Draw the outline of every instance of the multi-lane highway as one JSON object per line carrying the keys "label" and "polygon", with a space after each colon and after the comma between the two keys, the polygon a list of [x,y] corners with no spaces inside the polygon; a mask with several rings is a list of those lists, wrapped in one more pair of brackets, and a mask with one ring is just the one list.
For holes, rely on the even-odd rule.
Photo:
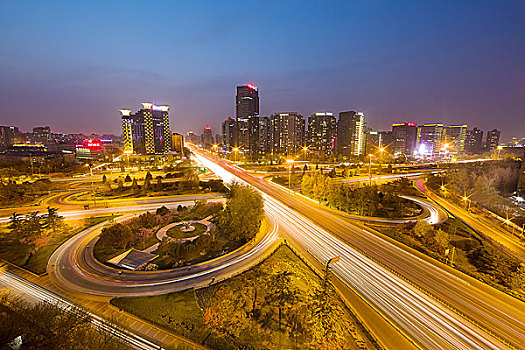
{"label": "multi-lane highway", "polygon": [[360,228],[347,219],[337,215],[323,207],[250,175],[230,164],[219,160],[194,149],[197,159],[226,181],[230,181],[238,177],[260,189],[264,194],[266,211],[272,214],[279,226],[286,229],[286,233],[319,259],[326,261],[333,256],[340,256],[341,260],[333,265],[333,272],[366,299],[376,309],[420,347],[427,349],[490,349],[523,348],[525,343],[525,309],[523,303],[420,254],[398,244],[375,232]]}

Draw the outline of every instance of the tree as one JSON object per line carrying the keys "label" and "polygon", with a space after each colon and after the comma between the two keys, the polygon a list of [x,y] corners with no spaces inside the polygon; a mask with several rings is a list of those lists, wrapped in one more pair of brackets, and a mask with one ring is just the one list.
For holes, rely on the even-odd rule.
{"label": "tree", "polygon": [[150,172],[147,172],[146,177],[145,175],[145,180],[147,180],[151,181],[153,178]]}
{"label": "tree", "polygon": [[124,180],[124,182],[132,182],[132,180],[129,174],[127,175],[126,176]]}
{"label": "tree", "polygon": [[52,208],[48,205],[47,210],[46,222],[53,231],[54,232],[56,232],[56,229],[62,226],[64,218],[61,216],[57,214],[58,210],[57,208]]}
{"label": "tree", "polygon": [[416,237],[421,238],[426,236],[431,232],[433,231],[433,227],[427,222],[423,220],[419,220],[414,227],[414,232],[416,236]]}
{"label": "tree", "polygon": [[268,292],[265,299],[269,306],[278,310],[278,323],[279,329],[281,331],[283,310],[290,310],[297,298],[297,292],[291,288],[291,273],[287,271],[279,271],[278,273],[271,275],[266,285]]}
{"label": "tree", "polygon": [[13,212],[12,216],[10,218],[9,229],[10,229],[12,233],[18,234],[21,232],[23,225],[23,221],[20,217],[16,212]]}
{"label": "tree", "polygon": [[446,231],[439,229],[438,229],[434,231],[435,236],[434,237],[435,240],[440,249],[440,252],[443,253],[445,252],[449,245],[449,235]]}
{"label": "tree", "polygon": [[162,190],[163,185],[162,184],[162,176],[158,176],[157,179],[156,186],[156,190],[158,191]]}
{"label": "tree", "polygon": [[106,183],[107,179],[105,173],[102,177],[102,183]]}
{"label": "tree", "polygon": [[245,242],[254,237],[258,233],[263,216],[263,201],[261,195],[256,190],[249,186],[240,184],[236,182],[232,182],[230,192],[227,196],[226,207],[218,216],[218,228],[231,240]]}
{"label": "tree", "polygon": [[102,230],[99,241],[98,243],[105,247],[113,247],[119,249],[123,249],[129,247],[133,240],[133,235],[129,227],[120,223],[118,223],[113,225],[105,227]]}

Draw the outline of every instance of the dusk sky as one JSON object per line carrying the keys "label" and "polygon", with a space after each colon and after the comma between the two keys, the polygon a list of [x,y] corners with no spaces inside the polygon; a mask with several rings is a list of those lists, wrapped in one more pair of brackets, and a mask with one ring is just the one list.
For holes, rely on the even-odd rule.
{"label": "dusk sky", "polygon": [[55,132],[103,132],[121,134],[119,108],[126,107],[136,111],[144,101],[170,105],[171,127],[175,132],[201,131],[209,123],[217,134],[221,120],[234,113],[235,85],[255,83],[260,88],[261,116],[281,111],[297,111],[306,117],[316,111],[338,112],[353,109],[364,112],[370,127],[380,130],[390,129],[392,122],[410,121],[418,123],[432,122],[463,123],[483,129],[501,128],[503,140],[525,134],[525,1],[280,1],[6,1],[0,3],[1,18],[0,53],[0,125],[15,125],[26,131],[35,126],[50,125]]}

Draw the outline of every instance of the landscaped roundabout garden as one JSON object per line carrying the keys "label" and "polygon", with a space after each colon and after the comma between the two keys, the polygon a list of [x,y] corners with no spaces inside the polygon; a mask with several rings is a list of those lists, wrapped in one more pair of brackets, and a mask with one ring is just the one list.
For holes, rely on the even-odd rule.
{"label": "landscaped roundabout garden", "polygon": [[151,254],[153,258],[136,269],[141,270],[173,269],[198,263],[215,258],[235,250],[254,238],[259,231],[260,225],[263,218],[263,204],[261,196],[254,190],[247,186],[233,183],[227,195],[226,205],[219,202],[196,201],[194,206],[188,207],[180,206],[175,210],[171,210],[165,207],[158,208],[155,212],[147,212],[120,223],[109,222],[102,230],[99,238],[94,247],[94,255],[101,263],[107,263],[124,253],[133,249],[143,254]]}

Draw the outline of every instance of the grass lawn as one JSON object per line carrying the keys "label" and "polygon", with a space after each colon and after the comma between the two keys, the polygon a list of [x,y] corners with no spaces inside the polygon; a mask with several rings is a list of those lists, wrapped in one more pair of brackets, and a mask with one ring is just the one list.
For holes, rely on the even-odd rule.
{"label": "grass lawn", "polygon": [[201,235],[202,234],[207,231],[207,226],[201,223],[190,223],[188,224],[196,228],[192,231],[186,232],[181,231],[181,229],[186,226],[184,224],[180,224],[173,227],[167,230],[166,234],[170,237],[178,239],[184,238],[188,238]]}
{"label": "grass lawn", "polygon": [[[289,287],[297,293],[298,300],[291,306],[285,307],[283,314],[288,315],[288,310],[308,314],[313,293],[321,284],[321,278],[286,246],[281,246],[278,250],[260,264],[248,271],[214,285],[194,291],[193,289],[159,296],[123,298],[113,298],[111,303],[121,309],[173,331],[194,341],[214,349],[236,349],[319,348],[310,343],[310,335],[292,337],[289,332],[279,330],[276,309],[268,307],[267,300],[272,297],[266,282],[272,280],[283,268],[290,273]],[[357,349],[357,343],[366,343],[368,349],[376,349],[375,344],[367,335],[366,331],[339,297],[334,289],[329,287],[329,302],[337,311],[330,315],[342,339],[343,347],[333,348]],[[210,320],[217,316],[225,322],[218,328],[214,328]],[[258,311],[249,316],[252,305],[256,305]],[[289,319],[283,318],[283,328],[289,327]],[[220,332],[221,327],[229,328],[226,332]]]}
{"label": "grass lawn", "polygon": [[49,243],[37,250],[32,256],[28,247],[20,243],[16,237],[11,237],[7,228],[4,224],[0,230],[0,235],[2,242],[0,246],[0,258],[10,262],[16,265],[27,269],[37,274],[43,274],[46,270],[48,259],[56,249],[68,239],[87,228],[115,217],[116,216],[102,216],[98,217],[92,217],[85,221],[79,223],[63,233],[64,232],[51,233],[51,238]]}

